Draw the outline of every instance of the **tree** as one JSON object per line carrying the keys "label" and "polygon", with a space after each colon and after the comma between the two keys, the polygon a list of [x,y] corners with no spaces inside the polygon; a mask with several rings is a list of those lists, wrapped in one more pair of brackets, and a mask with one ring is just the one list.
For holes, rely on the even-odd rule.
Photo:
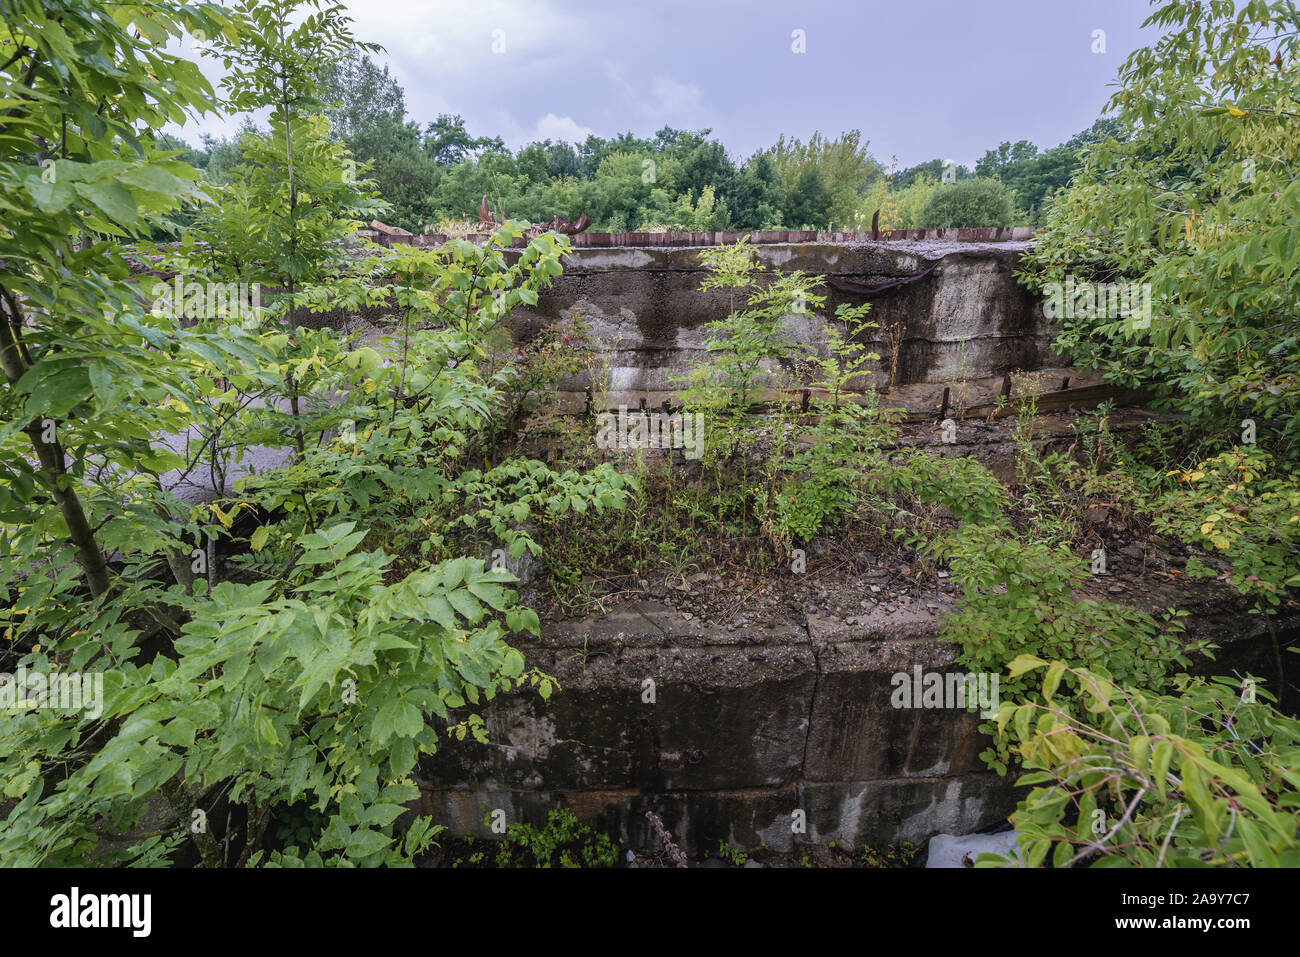
{"label": "tree", "polygon": [[[1009,663],[1012,675],[1046,668],[1041,702],[1001,703],[996,730],[998,745],[1013,743],[1029,772],[1018,783],[1033,786],[1019,804],[1011,822],[1020,830],[1021,860],[990,859],[983,866],[1041,866],[1050,852],[1053,867],[1091,866],[1232,868],[1300,866],[1300,836],[1294,811],[1294,743],[1300,735],[1300,722],[1269,705],[1265,696],[1244,698],[1238,679],[1185,677],[1177,695],[1162,695],[1123,686],[1103,673],[1023,654]],[[1093,829],[1098,816],[1106,821],[1103,830]]]}
{"label": "tree", "polygon": [[[1293,318],[1300,296],[1300,191],[1300,112],[1300,11],[1290,2],[1244,4],[1164,2],[1145,21],[1166,31],[1156,44],[1134,51],[1120,68],[1118,88],[1107,107],[1118,125],[1090,130],[1074,180],[1051,201],[1045,231],[1024,260],[1020,279],[1036,292],[1074,287],[1087,295],[1060,311],[1056,349],[1114,383],[1150,389],[1158,406],[1183,414],[1191,425],[1179,449],[1161,453],[1153,483],[1163,491],[1156,524],[1228,561],[1234,586],[1254,600],[1256,612],[1271,614],[1289,588],[1300,586],[1300,549],[1294,529],[1300,520],[1300,441],[1300,351]],[[1150,303],[1149,314],[1087,306],[1096,284],[1135,290]],[[1266,616],[1280,677],[1281,655],[1276,629]],[[1198,562],[1189,564],[1189,575],[1215,575]]]}
{"label": "tree", "polygon": [[976,175],[997,178],[1013,191],[1018,205],[1027,220],[1037,224],[1042,223],[1044,202],[1059,189],[1067,185],[1078,165],[1082,148],[1121,134],[1118,123],[1114,117],[1102,117],[1086,130],[1082,131],[1060,146],[1040,153],[1036,147],[1026,141],[1011,144],[1004,141],[996,150],[990,150],[976,165]]}
{"label": "tree", "polygon": [[1004,140],[996,149],[987,151],[975,166],[975,175],[979,177],[1001,179],[1003,172],[1007,167],[1029,161],[1038,155],[1038,148],[1032,143],[1023,140],[1013,144]]}
{"label": "tree", "polygon": [[325,61],[320,72],[321,97],[325,104],[323,111],[330,120],[333,132],[347,143],[354,151],[376,127],[386,128],[399,127],[405,123],[406,110],[403,90],[391,75],[387,66],[379,67],[361,49],[353,47],[342,57]]}
{"label": "tree", "polygon": [[450,166],[485,153],[500,153],[504,151],[504,142],[498,137],[472,137],[466,129],[464,119],[460,115],[440,114],[437,118],[426,126],[423,144],[424,151],[440,166]]}
{"label": "tree", "polygon": [[[1105,281],[1120,279],[1150,284],[1153,313],[1149,328],[1101,317],[1066,317],[1062,342],[1077,359],[1128,384],[1143,384],[1178,398],[1180,408],[1225,430],[1247,415],[1277,416],[1282,448],[1293,448],[1300,420],[1300,359],[1291,328],[1279,318],[1293,314],[1300,292],[1300,246],[1297,242],[1296,112],[1286,105],[1300,93],[1300,69],[1296,61],[1298,14],[1288,3],[1250,4],[1235,12],[1216,4],[1165,3],[1147,21],[1172,30],[1157,45],[1134,52],[1120,70],[1120,86],[1108,107],[1126,136],[1098,141],[1086,148],[1073,184],[1054,201],[1046,232],[1027,261],[1026,279],[1035,288],[1073,274]],[[1089,140],[1106,133],[1094,127]]]}
{"label": "tree", "polygon": [[815,165],[806,165],[786,189],[782,205],[782,215],[784,222],[792,228],[820,228],[829,222],[833,198],[826,185],[820,168]]}
{"label": "tree", "polygon": [[897,201],[899,220],[899,228],[904,229],[920,228],[924,212],[931,199],[940,186],[938,179],[922,172],[904,187],[898,190]]}
{"label": "tree", "polygon": [[1028,218],[1036,222],[1041,220],[1043,202],[1057,190],[1067,185],[1078,164],[1078,152],[1063,146],[1042,153],[1021,163],[1007,166],[1000,171],[999,178],[1015,194],[1017,202]]}
{"label": "tree", "polygon": [[952,180],[956,181],[968,178],[973,175],[969,169],[963,165],[953,163],[950,170],[948,161],[941,159],[934,159],[897,173],[894,178],[894,185],[901,190],[912,184],[918,177],[927,176],[942,183],[946,173],[951,173]]}
{"label": "tree", "polygon": [[331,135],[341,139],[358,162],[366,166],[378,192],[391,207],[387,215],[389,222],[417,233],[438,217],[432,199],[440,174],[435,147],[427,150],[420,126],[406,118],[404,92],[385,66],[379,67],[361,49],[353,48],[343,58],[326,63],[321,71],[322,100],[326,101],[325,114],[331,121]]}
{"label": "tree", "polygon": [[553,144],[548,140],[543,143],[547,157],[549,175],[553,178],[567,177],[576,178],[580,171],[580,164],[578,154],[571,144],[562,142]]}
{"label": "tree", "polygon": [[1126,139],[1128,135],[1121,126],[1119,120],[1115,117],[1101,117],[1086,130],[1082,131],[1069,139],[1063,146],[1077,152],[1088,146],[1096,145],[1109,139]]}
{"label": "tree", "polygon": [[521,149],[515,158],[516,167],[520,176],[528,182],[545,182],[551,177],[549,159],[545,145],[541,143],[533,143]]}
{"label": "tree", "polygon": [[649,201],[654,184],[646,174],[649,168],[645,164],[649,158],[639,154],[616,152],[608,155],[602,161],[594,177],[582,185],[583,205],[597,227],[617,232],[630,230],[638,225],[642,218],[641,210]]}
{"label": "tree", "polygon": [[[201,3],[175,11],[170,4],[143,2],[135,9],[139,31],[131,32],[98,4],[67,5],[48,1],[6,11],[6,38],[0,41],[0,94],[9,105],[0,118],[0,203],[6,221],[0,239],[0,355],[5,381],[6,432],[0,460],[6,479],[0,502],[21,530],[5,551],[34,559],[46,535],[55,534],[72,550],[54,549],[61,562],[74,556],[92,596],[105,595],[112,583],[101,536],[93,530],[114,515],[86,503],[73,476],[85,468],[85,456],[97,451],[123,467],[135,465],[129,437],[155,434],[179,425],[178,415],[160,404],[164,395],[182,381],[176,365],[159,366],[149,342],[158,332],[113,321],[116,315],[133,313],[138,300],[116,248],[116,236],[145,236],[182,202],[197,199],[196,171],[159,150],[158,128],[187,109],[210,110],[216,105],[212,90],[193,64],[163,52],[163,43],[189,29],[216,35],[228,27],[229,19],[215,4]],[[116,402],[134,386],[147,405],[124,412]],[[32,445],[24,450],[15,440],[23,434]]]}
{"label": "tree", "polygon": [[[0,81],[8,107],[0,117],[0,364],[6,377],[0,389],[0,584],[6,660],[44,678],[64,669],[103,682],[86,706],[0,707],[0,865],[200,862],[204,865],[409,865],[437,833],[427,817],[399,829],[404,808],[419,797],[412,770],[448,736],[486,740],[482,716],[467,711],[507,689],[553,689],[505,640],[539,623],[506,586],[513,576],[463,552],[478,546],[474,534],[427,534],[480,519],[514,556],[539,549],[522,523],[621,504],[628,482],[607,467],[581,475],[498,454],[493,438],[513,369],[488,359],[488,334],[561,272],[567,239],[547,233],[524,245],[521,224],[502,226],[485,245],[377,250],[346,271],[334,246],[366,189],[317,108],[313,58],[352,42],[341,7],[282,3],[114,5],[56,0],[7,9]],[[180,289],[128,267],[158,268],[161,250],[141,240],[182,202],[201,199],[197,171],[159,149],[158,129],[189,109],[210,110],[218,100],[194,65],[163,52],[189,29],[240,62],[229,76],[231,98],[248,107],[273,104],[268,130],[244,137],[242,160],[194,232],[171,261]],[[232,417],[275,418],[273,385],[287,379],[336,400],[369,431],[359,444],[313,430],[295,465],[259,475],[212,503],[184,507],[163,485],[164,472],[191,471]],[[248,276],[284,282],[283,306],[378,305],[395,316],[397,334],[356,350],[330,330],[287,329],[207,311],[215,280]],[[244,559],[235,577],[189,565],[195,539],[237,544]],[[177,822],[129,846],[104,846],[167,803]],[[195,427],[206,437],[197,450],[172,451],[159,436],[185,436]],[[379,541],[420,555],[418,571],[398,567]],[[277,822],[289,824],[270,853],[264,838]],[[254,509],[258,530],[237,529],[235,518]],[[260,392],[268,400],[260,410],[244,400]],[[130,265],[120,246],[137,239]]]}
{"label": "tree", "polygon": [[678,191],[698,197],[706,187],[712,187],[716,194],[725,200],[735,195],[737,190],[737,175],[735,167],[722,144],[715,141],[699,142],[684,153],[678,152],[679,159],[673,179],[673,185]]}
{"label": "tree", "polygon": [[629,131],[607,140],[592,133],[577,149],[580,165],[580,176],[584,179],[593,179],[602,163],[609,155],[619,152],[649,154],[654,153],[656,148],[653,142],[637,138]]}
{"label": "tree", "polygon": [[744,164],[737,177],[735,189],[729,201],[732,207],[732,216],[735,227],[739,229],[760,229],[780,222],[782,197],[778,173],[771,157],[766,151],[759,151]]}
{"label": "tree", "polygon": [[203,134],[201,139],[207,158],[203,166],[205,181],[219,185],[226,182],[231,169],[244,160],[238,144],[246,134],[254,134],[258,130],[251,117],[245,116],[237,133],[232,139],[218,138],[210,134]]}
{"label": "tree", "polygon": [[[341,6],[323,6],[323,0],[240,0],[233,9],[253,27],[236,42],[221,40],[216,43],[228,72],[222,83],[230,107],[242,111],[271,107],[270,134],[248,134],[239,143],[247,161],[232,172],[232,182],[225,187],[204,232],[215,266],[226,275],[284,291],[275,310],[289,329],[295,328],[302,289],[337,271],[343,253],[342,241],[381,207],[360,183],[343,150],[328,137],[329,122],[320,111],[327,108],[324,64],[353,50],[377,50],[373,44],[357,44]],[[292,430],[299,457],[303,455],[305,439],[298,374],[286,372],[285,392],[293,416]],[[297,27],[292,23],[300,5],[311,11]],[[232,214],[247,225],[243,231],[229,228]]]}
{"label": "tree", "polygon": [[[881,167],[868,152],[859,130],[850,130],[831,140],[816,132],[806,144],[796,139],[786,140],[783,135],[769,151],[783,187],[786,221],[822,227],[835,223],[843,226],[853,219],[862,198],[882,172]],[[823,208],[824,212],[816,219],[792,219],[790,214],[798,208],[803,215]],[[805,185],[816,194],[802,200],[796,196]],[[817,169],[817,176],[812,176],[807,170]]]}
{"label": "tree", "polygon": [[1025,138],[1014,144],[1007,142],[1000,143],[995,150],[988,150],[975,164],[975,176],[991,179],[1001,179],[1003,170],[1013,165],[1031,160],[1039,154],[1039,149]]}

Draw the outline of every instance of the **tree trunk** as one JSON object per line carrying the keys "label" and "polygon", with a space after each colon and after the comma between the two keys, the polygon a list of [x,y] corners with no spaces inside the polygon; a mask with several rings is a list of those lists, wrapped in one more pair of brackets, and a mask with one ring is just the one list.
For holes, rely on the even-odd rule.
{"label": "tree trunk", "polygon": [[[54,498],[69,530],[69,538],[76,550],[78,562],[85,574],[91,593],[97,597],[107,591],[110,583],[108,566],[96,541],[80,500],[66,471],[65,455],[57,440],[47,443],[43,439],[44,430],[41,419],[35,419],[25,427],[42,468],[47,474]],[[11,385],[16,385],[28,368],[17,338],[22,326],[22,318],[15,299],[7,290],[0,288],[0,311],[3,315],[0,325],[0,362],[5,376]]]}

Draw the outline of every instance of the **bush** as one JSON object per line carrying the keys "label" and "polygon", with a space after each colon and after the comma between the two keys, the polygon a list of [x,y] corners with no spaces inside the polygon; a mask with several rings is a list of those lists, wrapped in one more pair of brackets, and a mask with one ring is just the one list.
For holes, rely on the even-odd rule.
{"label": "bush", "polygon": [[948,185],[940,186],[932,195],[919,216],[918,228],[978,227],[1011,226],[1015,213],[1012,192],[999,181],[979,178],[971,178]]}

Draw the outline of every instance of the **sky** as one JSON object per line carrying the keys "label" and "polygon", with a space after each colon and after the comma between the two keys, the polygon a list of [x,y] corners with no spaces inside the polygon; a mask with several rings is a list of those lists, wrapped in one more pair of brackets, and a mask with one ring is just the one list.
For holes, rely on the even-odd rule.
{"label": "sky", "polygon": [[[383,45],[385,61],[405,91],[408,116],[423,124],[441,113],[460,114],[473,136],[500,136],[514,149],[538,139],[581,141],[591,132],[608,137],[629,130],[646,138],[664,126],[712,130],[738,161],[775,142],[780,134],[799,138],[859,129],[871,153],[886,165],[896,155],[901,169],[936,157],[970,165],[999,142],[1026,139],[1045,149],[1056,146],[1101,116],[1120,67],[1131,50],[1155,42],[1159,31],[1140,27],[1153,7],[1143,0],[636,0],[346,0],[357,38]],[[206,118],[186,125],[181,134],[196,144],[200,131],[231,136],[239,120]],[[205,63],[205,72],[215,80],[220,68]]]}

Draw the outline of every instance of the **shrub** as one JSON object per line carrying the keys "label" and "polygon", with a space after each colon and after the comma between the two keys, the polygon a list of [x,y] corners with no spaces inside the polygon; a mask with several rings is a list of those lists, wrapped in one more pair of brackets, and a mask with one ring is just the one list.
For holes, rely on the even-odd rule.
{"label": "shrub", "polygon": [[1010,226],[1015,218],[1015,208],[1012,194],[1000,181],[974,177],[938,187],[932,194],[918,217],[917,228],[984,227]]}

